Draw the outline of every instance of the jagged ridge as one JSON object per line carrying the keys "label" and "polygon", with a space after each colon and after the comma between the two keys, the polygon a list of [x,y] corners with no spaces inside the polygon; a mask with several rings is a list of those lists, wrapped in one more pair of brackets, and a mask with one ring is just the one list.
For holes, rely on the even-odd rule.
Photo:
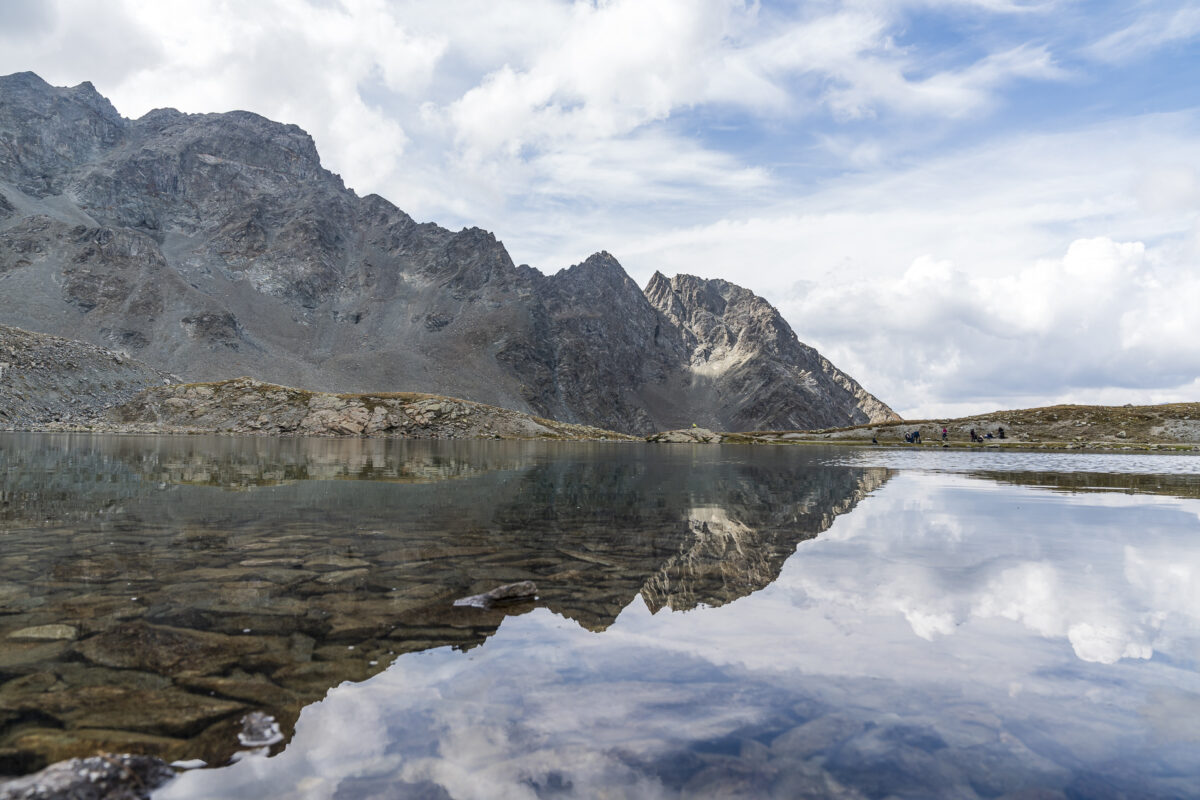
{"label": "jagged ridge", "polygon": [[90,84],[55,89],[30,72],[0,78],[0,322],[125,350],[145,362],[196,381],[243,375],[323,391],[356,392],[400,390],[457,396],[570,422],[641,433],[696,424],[722,429],[817,427],[895,418],[889,409],[797,339],[776,310],[748,291],[724,282],[656,276],[643,294],[612,256],[604,252],[551,276],[515,263],[492,234],[472,228],[456,232],[416,221],[379,196],[358,197],[322,166],[312,140],[304,131],[245,112],[191,115],[164,108],[127,121]]}

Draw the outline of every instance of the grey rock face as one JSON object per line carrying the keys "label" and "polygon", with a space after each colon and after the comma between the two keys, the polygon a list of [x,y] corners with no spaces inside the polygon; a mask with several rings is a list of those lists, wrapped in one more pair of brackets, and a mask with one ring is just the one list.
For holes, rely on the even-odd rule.
{"label": "grey rock face", "polygon": [[22,192],[38,197],[61,193],[73,169],[94,160],[121,140],[128,125],[108,101],[97,93],[91,83],[86,82],[72,88],[51,88],[34,73],[26,72],[5,77],[0,93],[0,172]]}
{"label": "grey rock face", "polygon": [[746,290],[720,281],[656,276],[644,293],[607,252],[551,276],[515,264],[493,235],[475,228],[455,232],[417,222],[378,195],[360,198],[322,167],[312,140],[304,131],[245,112],[193,115],[162,108],[135,120],[124,120],[90,84],[56,89],[29,72],[0,78],[0,322],[125,349],[147,363],[197,381],[244,375],[315,390],[349,392],[400,390],[452,395],[567,421],[638,433],[701,424],[718,429],[824,427],[891,418],[890,410],[798,340],[773,307]]}
{"label": "grey rock face", "polygon": [[[706,280],[685,274],[669,279],[656,272],[646,288],[647,299],[681,333],[693,388],[707,387],[710,398],[707,403],[719,420],[728,421],[718,427],[730,430],[791,429],[833,427],[872,421],[899,420],[898,415],[810,347],[800,342],[786,321],[773,306],[748,290],[721,280]],[[699,390],[689,396],[704,396]],[[702,415],[701,407],[692,414]]]}

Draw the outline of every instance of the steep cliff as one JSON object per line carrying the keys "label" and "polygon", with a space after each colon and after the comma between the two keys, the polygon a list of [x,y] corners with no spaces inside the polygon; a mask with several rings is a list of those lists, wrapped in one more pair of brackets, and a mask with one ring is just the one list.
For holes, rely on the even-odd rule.
{"label": "steep cliff", "polygon": [[191,115],[164,108],[127,121],[90,84],[53,88],[30,72],[0,78],[0,322],[123,350],[151,365],[196,381],[241,375],[323,391],[354,392],[402,390],[452,395],[571,422],[642,433],[697,423],[720,429],[820,427],[889,419],[892,412],[800,341],[768,302],[725,282],[656,276],[644,294],[606,252],[550,276],[514,262],[492,234],[472,228],[456,232],[417,222],[380,196],[358,197],[322,166],[313,141],[304,131],[245,112]]}

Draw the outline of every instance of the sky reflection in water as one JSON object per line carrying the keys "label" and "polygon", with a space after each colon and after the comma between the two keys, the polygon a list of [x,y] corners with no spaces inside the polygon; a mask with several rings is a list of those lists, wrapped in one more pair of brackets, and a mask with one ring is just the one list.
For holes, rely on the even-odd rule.
{"label": "sky reflection in water", "polygon": [[802,542],[771,586],[723,606],[653,614],[639,595],[607,630],[596,634],[544,608],[508,618],[484,645],[463,653],[446,647],[402,656],[385,671],[359,684],[345,683],[303,711],[287,750],[272,758],[249,757],[227,769],[186,773],[155,798],[592,797],[1000,797],[1035,788],[1051,790],[1045,797],[1200,796],[1200,500],[1110,493],[1064,494],[958,475],[903,470],[812,540]]}

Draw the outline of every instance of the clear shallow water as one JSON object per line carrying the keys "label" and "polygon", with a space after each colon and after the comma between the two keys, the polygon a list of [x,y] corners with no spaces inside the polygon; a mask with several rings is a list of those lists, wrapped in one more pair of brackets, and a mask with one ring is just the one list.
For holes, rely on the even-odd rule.
{"label": "clear shallow water", "polygon": [[[695,447],[34,437],[1,437],[0,570],[0,764],[18,765],[102,740],[233,766],[187,772],[155,798],[255,797],[1018,797],[1200,797],[1200,502],[1185,495],[1194,484],[1188,456],[1151,464],[1111,456],[1098,471],[1092,454],[1035,461],[1024,471],[956,458],[910,468],[877,451],[800,448]],[[454,598],[522,578],[538,582],[539,602],[493,612],[453,608]],[[257,755],[236,744],[239,719],[252,708],[279,718],[287,740]],[[74,641],[28,642],[5,638],[18,629],[53,623],[78,627]]]}

